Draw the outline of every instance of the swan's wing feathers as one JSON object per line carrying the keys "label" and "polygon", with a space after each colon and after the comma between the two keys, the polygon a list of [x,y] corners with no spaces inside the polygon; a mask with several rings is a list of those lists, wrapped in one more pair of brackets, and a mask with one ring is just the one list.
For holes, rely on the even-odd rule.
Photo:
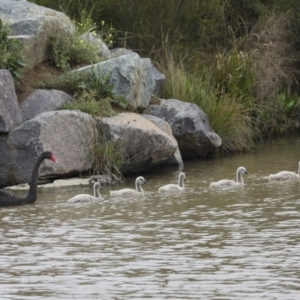
{"label": "swan's wing feathers", "polygon": [[68,202],[70,203],[87,202],[91,202],[95,200],[96,198],[90,195],[86,194],[80,194],[78,195],[77,195],[69,199]]}
{"label": "swan's wing feathers", "polygon": [[0,189],[0,199],[6,199],[12,196],[13,194],[8,191],[7,191]]}
{"label": "swan's wing feathers", "polygon": [[159,188],[159,192],[174,192],[181,191],[184,189],[177,184],[168,184]]}
{"label": "swan's wing feathers", "polygon": [[0,189],[0,207],[3,206],[9,206],[13,205],[24,204],[24,199],[21,198],[13,194],[8,191]]}
{"label": "swan's wing feathers", "polygon": [[241,185],[242,184],[233,180],[225,179],[215,182],[212,182],[210,185],[210,187],[218,187],[222,188],[222,187],[226,188],[227,187],[233,187]]}
{"label": "swan's wing feathers", "polygon": [[129,197],[140,195],[141,193],[133,189],[127,188],[129,189],[124,189],[116,191],[111,191],[110,194],[111,197]]}
{"label": "swan's wing feathers", "polygon": [[132,189],[130,190],[131,189],[124,191],[123,195],[126,196],[130,197],[131,196],[135,196],[141,194],[137,191]]}
{"label": "swan's wing feathers", "polygon": [[275,174],[270,174],[269,176],[269,180],[282,181],[297,179],[300,177],[299,175],[293,172],[289,171],[282,171]]}

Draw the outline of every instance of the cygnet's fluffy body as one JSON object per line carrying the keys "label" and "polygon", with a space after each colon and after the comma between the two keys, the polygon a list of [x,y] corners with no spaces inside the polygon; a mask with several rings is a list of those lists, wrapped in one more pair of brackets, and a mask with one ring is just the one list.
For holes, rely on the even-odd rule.
{"label": "cygnet's fluffy body", "polygon": [[94,192],[94,197],[93,195],[85,194],[79,194],[73,197],[68,200],[69,203],[78,203],[91,202],[96,201],[102,199],[102,198],[99,191],[101,189],[101,185],[100,182],[95,182],[93,186]]}
{"label": "cygnet's fluffy body", "polygon": [[235,180],[223,179],[219,181],[215,182],[213,182],[210,184],[210,188],[226,188],[237,187],[242,186],[244,182],[243,179],[242,175],[245,174],[249,175],[245,167],[239,167],[236,172],[236,182]]}
{"label": "cygnet's fluffy body", "polygon": [[144,195],[144,191],[142,188],[142,184],[147,184],[147,181],[143,178],[145,177],[139,176],[141,177],[137,177],[135,183],[136,189],[127,188],[115,191],[111,191],[110,193],[110,197],[132,197],[137,196]]}
{"label": "cygnet's fluffy body", "polygon": [[179,175],[179,177],[178,184],[168,184],[161,187],[160,187],[158,191],[161,192],[174,193],[179,192],[185,190],[184,180],[186,180],[186,176],[184,172],[181,172]]}
{"label": "cygnet's fluffy body", "polygon": [[270,174],[269,177],[269,181],[281,181],[296,180],[300,180],[300,163],[299,161],[298,170],[298,174],[294,172],[288,171],[281,171],[275,174]]}

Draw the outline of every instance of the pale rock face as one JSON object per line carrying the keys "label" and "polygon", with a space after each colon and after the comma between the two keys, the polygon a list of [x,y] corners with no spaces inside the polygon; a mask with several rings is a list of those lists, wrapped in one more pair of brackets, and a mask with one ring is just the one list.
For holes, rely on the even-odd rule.
{"label": "pale rock face", "polygon": [[48,59],[48,51],[49,37],[54,35],[55,36],[62,35],[60,36],[70,37],[73,35],[75,28],[73,22],[64,14],[60,12],[25,1],[9,0],[0,0],[0,18],[11,27],[10,37],[19,40],[24,46],[24,52],[23,54],[27,64],[30,68]]}
{"label": "pale rock face", "polygon": [[124,174],[134,172],[144,171],[159,165],[173,156],[178,148],[175,140],[156,126],[150,121],[135,113],[122,113],[114,117],[109,118],[97,119],[99,125],[108,139],[115,141],[120,141],[121,147],[120,151],[124,151],[126,155],[123,163],[120,169]]}
{"label": "pale rock face", "polygon": [[172,157],[171,157],[161,164],[162,165],[177,165],[182,168],[184,163],[178,146],[177,140],[174,138],[171,127],[170,126],[167,122],[158,117],[150,115],[144,114],[140,115],[147,119],[153,123],[164,132],[169,135],[171,139],[173,139],[176,144],[177,144],[177,148],[175,152]]}

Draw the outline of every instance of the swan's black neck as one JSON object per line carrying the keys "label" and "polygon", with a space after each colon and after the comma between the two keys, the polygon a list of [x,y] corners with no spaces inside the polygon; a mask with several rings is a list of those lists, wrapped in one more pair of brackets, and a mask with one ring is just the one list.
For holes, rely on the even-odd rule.
{"label": "swan's black neck", "polygon": [[4,190],[0,190],[0,206],[6,206],[21,205],[26,204],[33,203],[36,201],[37,197],[37,185],[39,168],[42,162],[46,157],[45,157],[44,153],[40,155],[35,164],[32,173],[30,184],[30,188],[28,193],[26,197],[19,197],[10,193],[9,192]]}
{"label": "swan's black neck", "polygon": [[29,192],[26,198],[26,203],[33,203],[36,201],[37,197],[37,193],[38,177],[39,169],[41,164],[45,158],[42,154],[38,159],[33,169],[30,183],[30,187]]}

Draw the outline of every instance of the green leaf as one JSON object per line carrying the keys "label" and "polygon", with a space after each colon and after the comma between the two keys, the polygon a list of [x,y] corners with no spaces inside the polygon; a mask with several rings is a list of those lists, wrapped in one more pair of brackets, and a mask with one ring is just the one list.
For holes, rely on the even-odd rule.
{"label": "green leaf", "polygon": [[22,72],[21,74],[18,70],[13,70],[12,72],[16,77],[20,79],[23,78]]}
{"label": "green leaf", "polygon": [[28,65],[23,61],[24,60],[19,59],[15,61],[20,65],[24,67]]}
{"label": "green leaf", "polygon": [[82,89],[86,89],[87,88],[87,84],[83,82],[82,82],[78,84],[78,87]]}
{"label": "green leaf", "polygon": [[288,104],[287,102],[287,107],[290,108],[294,106],[295,102],[293,99],[292,102],[291,100]]}

